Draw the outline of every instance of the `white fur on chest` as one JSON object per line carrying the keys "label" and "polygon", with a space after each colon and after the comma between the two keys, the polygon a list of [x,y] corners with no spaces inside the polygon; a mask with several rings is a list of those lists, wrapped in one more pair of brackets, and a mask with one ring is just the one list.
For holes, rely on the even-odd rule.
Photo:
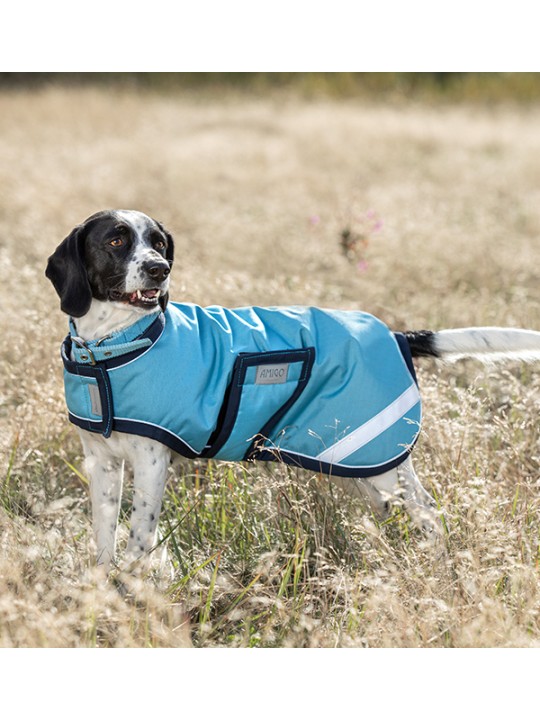
{"label": "white fur on chest", "polygon": [[[74,320],[75,325],[78,335],[85,340],[90,341],[99,339],[130,326],[139,320],[144,315],[148,315],[149,311],[142,308],[131,306],[121,302],[101,301],[94,298],[91,302],[90,309],[86,315]],[[157,314],[161,311],[157,307],[153,312]]]}

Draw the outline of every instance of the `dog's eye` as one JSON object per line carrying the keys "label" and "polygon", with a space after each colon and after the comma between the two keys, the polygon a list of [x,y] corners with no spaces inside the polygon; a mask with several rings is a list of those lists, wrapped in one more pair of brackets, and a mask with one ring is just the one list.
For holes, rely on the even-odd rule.
{"label": "dog's eye", "polygon": [[124,244],[124,240],[121,238],[114,238],[108,243],[113,247],[120,247]]}
{"label": "dog's eye", "polygon": [[164,241],[160,240],[159,240],[154,243],[154,248],[160,250],[165,248],[165,244]]}

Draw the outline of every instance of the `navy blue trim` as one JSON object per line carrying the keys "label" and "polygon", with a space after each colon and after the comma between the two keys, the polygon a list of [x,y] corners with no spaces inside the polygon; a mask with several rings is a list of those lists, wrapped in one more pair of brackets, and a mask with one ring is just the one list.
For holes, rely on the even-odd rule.
{"label": "navy blue trim", "polygon": [[305,355],[304,363],[301,376],[295,390],[288,400],[266,423],[253,440],[244,456],[243,460],[249,460],[253,453],[256,453],[256,449],[259,444],[269,438],[270,435],[277,424],[298,399],[304,390],[310,378],[315,358],[315,347],[310,347],[302,351]]}
{"label": "navy blue trim", "polygon": [[162,428],[133,420],[114,420],[110,431],[106,435],[104,431],[104,423],[97,420],[87,420],[68,413],[69,421],[78,427],[91,432],[100,433],[106,437],[109,437],[112,431],[126,433],[156,440],[176,452],[191,460],[200,456],[175,435]]}
{"label": "navy blue trim", "polygon": [[415,369],[413,362],[409,343],[404,333],[397,332],[393,332],[394,336],[397,342],[402,355],[410,372],[413,379],[418,387],[418,382]]}
{"label": "navy blue trim", "polygon": [[104,430],[104,422],[87,420],[68,413],[69,421],[75,425],[85,430],[102,434],[106,437],[110,436],[111,431],[133,434],[155,440],[163,444],[168,447],[173,451],[189,459],[194,459],[200,456],[195,452],[175,435],[162,428],[148,424],[135,421],[114,419],[110,430]]}
{"label": "navy blue trim", "polygon": [[107,372],[97,364],[96,366],[75,364],[77,368],[71,373],[82,377],[89,377],[96,380],[100,396],[102,415],[101,421],[94,420],[90,420],[79,418],[69,413],[69,417],[70,421],[82,428],[95,432],[100,432],[105,438],[109,437],[112,431],[112,426],[114,415],[112,391],[109,377]]}
{"label": "navy blue trim", "polygon": [[224,399],[217,426],[211,437],[205,450],[201,453],[201,457],[215,457],[228,440],[233,430],[239,410],[242,393],[248,367],[269,364],[279,364],[303,362],[301,375],[294,390],[289,398],[271,417],[256,435],[256,439],[250,445],[245,455],[246,460],[252,452],[256,441],[262,437],[267,438],[274,426],[298,398],[305,388],[310,376],[315,356],[315,347],[304,348],[284,351],[272,351],[253,353],[240,353],[235,361],[232,378]]}
{"label": "navy blue trim", "polygon": [[330,476],[353,478],[364,478],[379,475],[397,467],[407,459],[416,441],[416,438],[410,448],[396,458],[382,465],[373,467],[346,467],[338,465],[334,465],[311,458],[290,452],[283,451],[278,448],[273,449],[267,448],[260,450],[250,458],[257,461],[271,461],[280,462],[315,472]]}
{"label": "navy blue trim", "polygon": [[153,439],[165,445],[175,452],[189,459],[193,459],[200,456],[194,451],[177,436],[163,428],[153,425],[136,421],[115,419],[113,423],[113,430],[119,432],[132,434]]}

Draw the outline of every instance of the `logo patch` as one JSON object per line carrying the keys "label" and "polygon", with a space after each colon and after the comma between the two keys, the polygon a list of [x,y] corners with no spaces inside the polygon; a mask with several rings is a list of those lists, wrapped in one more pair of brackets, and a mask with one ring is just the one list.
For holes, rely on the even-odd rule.
{"label": "logo patch", "polygon": [[283,363],[285,364],[265,365],[261,365],[257,366],[255,384],[278,384],[285,383],[287,380],[289,367],[290,363]]}

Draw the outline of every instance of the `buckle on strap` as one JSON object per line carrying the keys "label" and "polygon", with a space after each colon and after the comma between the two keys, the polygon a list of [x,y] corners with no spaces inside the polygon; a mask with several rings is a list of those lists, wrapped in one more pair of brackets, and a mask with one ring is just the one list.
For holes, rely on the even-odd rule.
{"label": "buckle on strap", "polygon": [[152,341],[149,337],[136,339],[129,342],[120,343],[115,345],[101,345],[100,343],[108,338],[103,338],[97,343],[92,341],[92,347],[89,346],[89,342],[84,340],[78,336],[71,336],[71,340],[74,346],[73,351],[74,358],[77,362],[95,365],[99,362],[109,360],[131,352],[143,349],[152,345]]}
{"label": "buckle on strap", "polygon": [[92,351],[88,346],[86,342],[81,338],[77,336],[71,336],[71,341],[79,348],[83,349],[85,353],[78,353],[78,359],[84,362],[89,360],[91,365],[96,365],[96,360],[94,355]]}

